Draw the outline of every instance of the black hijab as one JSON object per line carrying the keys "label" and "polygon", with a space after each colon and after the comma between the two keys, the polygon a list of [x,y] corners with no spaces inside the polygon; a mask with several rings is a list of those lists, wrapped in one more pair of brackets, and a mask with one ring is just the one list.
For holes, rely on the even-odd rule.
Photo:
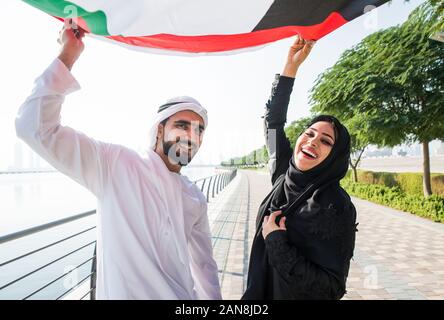
{"label": "black hijab", "polygon": [[[302,299],[339,298],[345,293],[345,284],[349,268],[349,263],[354,251],[356,224],[356,211],[347,193],[340,187],[339,182],[347,173],[350,154],[350,136],[347,130],[334,116],[321,115],[316,117],[309,123],[308,127],[317,122],[325,121],[333,124],[336,136],[334,144],[330,153],[324,161],[312,169],[305,171],[300,170],[295,166],[294,156],[291,157],[287,171],[276,179],[272,190],[260,205],[256,223],[257,227],[251,253],[247,289],[242,299]],[[307,261],[311,261],[312,265],[322,269],[331,276],[336,285],[335,294],[322,288],[322,281],[316,278],[319,272],[306,272],[307,278],[288,284],[269,263],[264,240],[261,233],[262,229],[262,222],[265,215],[281,209],[284,213],[278,217],[277,221],[283,216],[287,217],[286,224],[288,240]]]}
{"label": "black hijab", "polygon": [[333,183],[338,183],[346,174],[348,169],[350,153],[350,136],[347,129],[334,116],[324,115],[319,115],[312,119],[307,128],[318,122],[328,122],[332,124],[335,132],[335,142],[330,153],[324,161],[315,167],[306,171],[302,171],[296,167],[294,159],[294,152],[289,163],[289,167],[286,173],[280,192],[276,192],[271,202],[269,210],[273,211],[282,210],[284,217],[308,197],[317,189],[324,188]]}

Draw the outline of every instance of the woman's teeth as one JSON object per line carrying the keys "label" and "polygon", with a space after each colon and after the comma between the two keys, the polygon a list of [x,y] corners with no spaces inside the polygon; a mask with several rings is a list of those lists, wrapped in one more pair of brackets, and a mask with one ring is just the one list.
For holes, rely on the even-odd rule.
{"label": "woman's teeth", "polygon": [[310,152],[306,150],[301,150],[303,153],[314,159],[318,158],[317,157],[317,156]]}

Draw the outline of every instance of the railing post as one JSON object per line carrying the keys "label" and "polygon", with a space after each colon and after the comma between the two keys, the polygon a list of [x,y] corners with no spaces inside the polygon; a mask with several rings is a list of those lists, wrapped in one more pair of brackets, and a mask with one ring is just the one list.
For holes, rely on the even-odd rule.
{"label": "railing post", "polygon": [[215,181],[213,183],[212,194],[212,198],[214,198],[214,191],[216,182],[217,176],[215,176]]}
{"label": "railing post", "polygon": [[211,184],[213,176],[211,176],[210,179],[207,190],[207,202],[209,202],[209,191]]}
{"label": "railing post", "polygon": [[224,176],[224,172],[221,176],[220,190],[222,191],[224,187],[223,184]]}
{"label": "railing post", "polygon": [[92,272],[90,283],[90,290],[91,288],[90,299],[92,300],[96,300],[96,289],[97,269],[97,260],[96,256],[97,250],[97,241],[94,248],[94,256],[92,262],[91,272]]}
{"label": "railing post", "polygon": [[222,174],[219,174],[218,178],[217,189],[217,194],[221,191],[220,187],[221,183]]}
{"label": "railing post", "polygon": [[204,188],[207,178],[204,178],[201,189],[201,192],[203,192]]}

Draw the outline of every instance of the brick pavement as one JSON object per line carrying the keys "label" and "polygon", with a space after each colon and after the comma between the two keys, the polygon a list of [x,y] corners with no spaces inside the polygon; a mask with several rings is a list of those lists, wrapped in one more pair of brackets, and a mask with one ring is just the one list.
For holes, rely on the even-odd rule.
{"label": "brick pavement", "polygon": [[[347,287],[348,292],[343,300],[382,299],[444,299],[444,224],[440,224],[396,210],[353,197],[358,213],[358,229],[355,256],[351,264]],[[209,204],[209,217],[212,230],[214,253],[218,266],[223,298],[236,300],[240,298],[245,288],[248,262],[251,246],[251,240],[255,230],[255,219],[259,205],[271,187],[268,174],[259,171],[239,170],[236,178],[215,198]]]}

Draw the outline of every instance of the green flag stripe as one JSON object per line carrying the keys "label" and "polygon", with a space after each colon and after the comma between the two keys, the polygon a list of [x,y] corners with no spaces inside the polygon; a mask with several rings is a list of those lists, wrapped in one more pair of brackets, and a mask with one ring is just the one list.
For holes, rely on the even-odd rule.
{"label": "green flag stripe", "polygon": [[69,1],[59,0],[21,0],[47,13],[54,16],[63,18],[72,17],[80,17],[84,19],[87,25],[91,32],[98,35],[102,35],[106,36],[110,35],[107,29],[107,25],[106,16],[104,12],[100,10],[93,12],[89,12],[84,9],[76,4]]}

